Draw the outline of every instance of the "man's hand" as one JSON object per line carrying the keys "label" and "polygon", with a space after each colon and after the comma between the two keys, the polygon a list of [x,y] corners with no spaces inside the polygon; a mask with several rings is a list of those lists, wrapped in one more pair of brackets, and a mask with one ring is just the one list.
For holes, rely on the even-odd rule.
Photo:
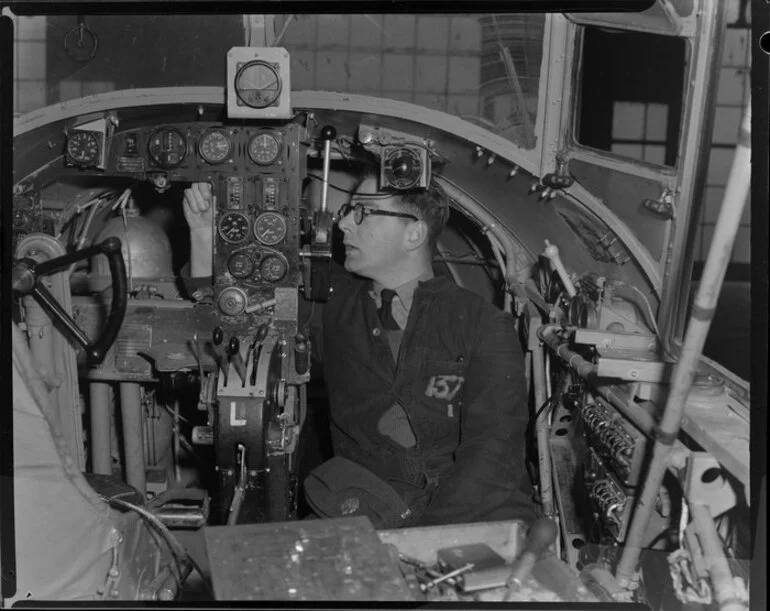
{"label": "man's hand", "polygon": [[191,253],[190,268],[192,277],[206,277],[212,275],[213,225],[213,210],[212,185],[206,181],[201,183],[193,183],[184,193],[184,214],[190,228]]}
{"label": "man's hand", "polygon": [[210,183],[206,182],[193,183],[190,188],[184,190],[184,212],[185,218],[189,224],[191,233],[202,233],[207,232],[210,236],[212,232],[213,209],[212,202],[212,187]]}

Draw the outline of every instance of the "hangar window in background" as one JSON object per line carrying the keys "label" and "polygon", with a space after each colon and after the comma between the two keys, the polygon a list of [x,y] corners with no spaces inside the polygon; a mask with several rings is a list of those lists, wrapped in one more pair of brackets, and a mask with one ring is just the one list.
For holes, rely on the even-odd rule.
{"label": "hangar window in background", "polygon": [[686,63],[686,44],[683,39],[657,34],[624,32],[622,36],[608,28],[586,27],[583,32],[582,73],[578,88],[579,101],[576,133],[575,137],[580,144],[625,157],[658,165],[675,166],[681,129]]}

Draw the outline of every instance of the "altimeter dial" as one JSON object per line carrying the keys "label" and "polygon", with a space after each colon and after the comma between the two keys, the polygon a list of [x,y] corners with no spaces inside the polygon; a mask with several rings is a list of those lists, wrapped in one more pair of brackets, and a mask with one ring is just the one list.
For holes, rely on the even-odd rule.
{"label": "altimeter dial", "polygon": [[205,133],[198,143],[198,150],[202,158],[208,163],[213,164],[217,164],[221,163],[229,158],[232,148],[232,144],[230,139],[224,131],[217,130],[213,130]]}

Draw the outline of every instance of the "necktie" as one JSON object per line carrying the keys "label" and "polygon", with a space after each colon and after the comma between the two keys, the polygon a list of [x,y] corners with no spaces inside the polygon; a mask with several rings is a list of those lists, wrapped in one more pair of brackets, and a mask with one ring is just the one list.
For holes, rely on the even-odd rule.
{"label": "necktie", "polygon": [[394,319],[392,315],[392,299],[396,296],[396,292],[390,289],[383,289],[380,294],[381,302],[381,306],[378,311],[380,321],[383,328],[387,330],[400,330],[400,327]]}

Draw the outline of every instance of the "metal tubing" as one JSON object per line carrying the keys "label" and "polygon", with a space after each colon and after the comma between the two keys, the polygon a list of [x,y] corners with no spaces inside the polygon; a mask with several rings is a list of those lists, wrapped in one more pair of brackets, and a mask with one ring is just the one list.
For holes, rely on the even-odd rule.
{"label": "metal tubing", "polygon": [[561,328],[554,326],[546,326],[538,329],[537,333],[539,338],[545,343],[572,368],[576,371],[577,374],[584,378],[596,372],[596,365],[587,361],[577,353],[568,349],[566,342],[562,342],[555,334],[555,331]]}
{"label": "metal tubing", "polygon": [[[548,517],[554,516],[551,464],[548,437],[549,430],[547,410],[543,410],[538,416],[536,424],[540,487],[540,493],[544,514]],[[539,344],[532,352],[532,374],[534,382],[535,409],[540,410],[548,399],[546,395],[544,363],[544,348]]]}
{"label": "metal tubing", "polygon": [[690,505],[690,511],[711,579],[716,600],[718,602],[720,611],[747,611],[748,607],[743,601],[740,590],[736,586],[727,559],[724,554],[723,547],[708,507],[702,504],[695,503]]}
{"label": "metal tubing", "polygon": [[144,444],[144,431],[140,389],[140,384],[124,382],[120,384],[121,414],[123,429],[125,456],[125,466],[127,483],[137,489],[142,495],[146,495],[146,482]]}
{"label": "metal tubing", "polygon": [[327,208],[330,161],[331,149],[330,151],[331,140],[327,139],[324,142],[323,176],[321,204],[320,212],[326,212]]}
{"label": "metal tubing", "polygon": [[750,131],[750,98],[743,116],[741,132],[747,135],[738,142],[724,198],[704,268],[701,282],[698,288],[680,354],[672,375],[671,388],[658,429],[658,435],[653,448],[652,459],[635,510],[629,529],[625,546],[616,571],[616,577],[621,586],[627,588],[637,567],[644,537],[667,466],[669,454],[680,428],[687,400],[716,307],[747,197],[750,181],[750,160],[751,152],[748,135]]}
{"label": "metal tubing", "polygon": [[89,382],[90,404],[90,431],[92,472],[96,474],[112,475],[111,442],[111,435],[110,384],[103,382]]}
{"label": "metal tubing", "polygon": [[[511,236],[486,209],[464,191],[443,176],[438,180],[449,197],[455,200],[469,213],[482,224],[482,229],[485,234],[494,237],[505,252],[506,262],[505,276],[506,288],[523,299],[529,299],[523,287],[529,277],[534,261],[529,254],[518,245]],[[526,263],[521,265],[522,259],[526,259]]]}

